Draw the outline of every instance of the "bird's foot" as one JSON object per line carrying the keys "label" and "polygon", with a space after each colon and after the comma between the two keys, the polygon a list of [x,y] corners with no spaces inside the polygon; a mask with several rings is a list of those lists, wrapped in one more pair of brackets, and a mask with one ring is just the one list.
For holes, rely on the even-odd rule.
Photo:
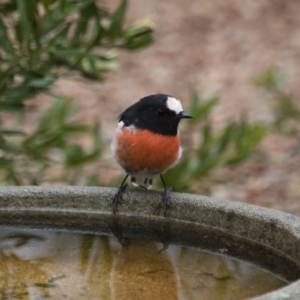
{"label": "bird's foot", "polygon": [[120,185],[120,187],[119,187],[117,192],[114,196],[112,201],[113,213],[114,214],[116,214],[118,204],[123,200],[123,194],[125,191],[127,187],[127,184],[123,184],[125,185]]}
{"label": "bird's foot", "polygon": [[164,211],[164,215],[165,217],[167,216],[167,212],[170,207],[170,195],[173,190],[173,188],[165,188],[163,193],[162,196],[161,201],[161,205]]}

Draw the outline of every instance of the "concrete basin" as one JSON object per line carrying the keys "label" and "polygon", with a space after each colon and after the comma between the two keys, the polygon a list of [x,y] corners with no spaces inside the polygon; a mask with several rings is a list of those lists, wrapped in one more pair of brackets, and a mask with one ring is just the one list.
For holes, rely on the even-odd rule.
{"label": "concrete basin", "polygon": [[167,242],[178,243],[186,245],[199,247],[215,252],[223,251],[225,255],[248,261],[277,275],[293,283],[281,289],[252,299],[261,300],[281,300],[285,299],[300,300],[300,244],[300,219],[293,215],[261,207],[196,195],[172,193],[171,207],[166,218],[159,206],[160,194],[156,192],[129,190],[125,192],[123,202],[119,205],[117,214],[113,215],[111,211],[111,199],[117,189],[101,187],[32,187],[25,187],[2,187],[0,194],[0,225],[7,226],[30,226],[40,228],[61,228],[71,230],[91,232],[111,232],[113,228],[122,228],[122,234],[132,237],[137,237],[144,234],[160,236]]}

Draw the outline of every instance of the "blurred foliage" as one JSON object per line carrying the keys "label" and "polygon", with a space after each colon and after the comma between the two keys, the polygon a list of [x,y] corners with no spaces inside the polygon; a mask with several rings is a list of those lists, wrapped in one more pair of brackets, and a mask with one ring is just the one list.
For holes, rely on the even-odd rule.
{"label": "blurred foliage", "polygon": [[[188,137],[185,141],[184,154],[179,164],[174,168],[165,173],[164,177],[167,182],[176,188],[176,191],[189,191],[193,183],[204,177],[208,176],[216,169],[223,166],[232,166],[240,164],[249,158],[254,149],[265,136],[267,132],[267,127],[259,123],[251,123],[247,121],[246,117],[242,117],[238,122],[234,121],[228,123],[219,131],[214,130],[211,119],[211,114],[213,109],[218,102],[218,97],[213,97],[209,99],[201,99],[197,92],[193,91],[191,95],[191,104],[189,112],[194,118],[190,120],[187,127],[180,134]],[[194,123],[198,125],[193,127]]]}
{"label": "blurred foliage", "polygon": [[113,49],[120,48],[128,50],[135,50],[149,45],[152,41],[152,30],[151,23],[142,20],[132,26],[125,28],[123,24],[128,1],[123,0],[115,12],[110,13],[102,7],[98,6],[95,0],[80,1],[76,0],[30,0],[26,1],[16,0],[0,2],[0,109],[15,109],[21,107],[24,100],[47,88],[53,84],[54,80],[64,72],[72,70],[80,72],[82,76],[94,79],[101,79],[104,72],[115,68],[116,64]]}
{"label": "blurred foliage", "polygon": [[[146,20],[141,20],[130,26],[124,26],[124,20],[128,1],[122,0],[115,12],[109,12],[99,1],[91,0],[82,1],[76,0],[8,0],[0,2],[0,111],[7,111],[14,120],[15,128],[4,129],[3,120],[0,120],[0,184],[39,184],[56,179],[47,177],[48,170],[59,164],[65,171],[61,176],[62,182],[77,183],[74,179],[80,174],[80,170],[87,163],[99,158],[101,144],[98,124],[88,126],[71,121],[71,117],[74,112],[74,106],[69,99],[58,98],[51,108],[40,120],[33,132],[26,136],[20,125],[24,108],[24,101],[50,88],[58,77],[72,72],[76,72],[89,79],[102,79],[105,72],[116,68],[116,57],[115,49],[137,50],[147,46],[152,42],[152,23]],[[88,139],[92,145],[88,151],[76,142],[81,135],[83,139]],[[92,174],[84,184],[95,184],[95,175]],[[73,173],[73,181],[68,176],[69,172]]]}
{"label": "blurred foliage", "polygon": [[285,81],[286,77],[281,71],[274,67],[268,69],[262,74],[254,78],[253,79],[254,84],[264,89],[266,93],[266,97],[271,105],[273,112],[273,121],[270,127],[274,134],[279,134],[289,137],[291,136],[295,142],[295,143],[287,154],[285,159],[288,159],[292,156],[296,155],[300,153],[300,108],[299,101],[292,94],[288,92],[285,85]]}
{"label": "blurred foliage", "polygon": [[[292,95],[285,90],[285,78],[284,74],[274,67],[268,69],[262,74],[254,78],[253,79],[253,83],[258,86],[264,88],[267,92],[267,97],[271,104],[273,111],[273,115],[274,119],[273,124],[274,129],[284,133],[292,133],[300,130],[297,129],[300,119],[300,107],[296,105],[296,102]],[[291,121],[296,121],[296,124],[291,124],[290,120]]]}
{"label": "blurred foliage", "polygon": [[[102,144],[100,138],[99,125],[89,126],[72,121],[72,117],[76,111],[76,107],[70,99],[62,98],[58,98],[53,105],[41,119],[37,127],[31,134],[27,135],[18,131],[3,131],[0,142],[1,156],[0,164],[1,176],[1,185],[14,184],[18,185],[27,184],[31,184],[35,185],[50,181],[71,183],[81,174],[85,164],[93,161],[100,157]],[[87,149],[79,142],[86,139],[90,142],[90,149]],[[49,177],[49,173],[53,172],[59,166],[59,175]],[[11,142],[8,145],[7,141]]]}

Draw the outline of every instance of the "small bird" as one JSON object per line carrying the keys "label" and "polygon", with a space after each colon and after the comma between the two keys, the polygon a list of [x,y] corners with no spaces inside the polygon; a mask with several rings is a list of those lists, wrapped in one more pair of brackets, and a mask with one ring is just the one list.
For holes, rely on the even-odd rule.
{"label": "small bird", "polygon": [[113,211],[115,215],[118,204],[122,199],[122,195],[127,186],[126,181],[129,175],[133,185],[148,189],[152,188],[153,177],[160,175],[164,188],[161,203],[164,209],[165,216],[170,204],[170,193],[172,189],[167,187],[163,178],[162,173],[176,165],[179,161],[182,154],[178,126],[181,119],[186,118],[192,118],[192,116],[184,112],[180,101],[172,96],[164,94],[157,94],[144,97],[128,108],[119,116],[119,120],[111,145],[112,152],[116,160],[127,173],[112,201]]}

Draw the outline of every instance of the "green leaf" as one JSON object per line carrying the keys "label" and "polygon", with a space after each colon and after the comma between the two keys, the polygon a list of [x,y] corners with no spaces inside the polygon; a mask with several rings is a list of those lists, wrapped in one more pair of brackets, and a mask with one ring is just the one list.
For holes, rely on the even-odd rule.
{"label": "green leaf", "polygon": [[53,3],[53,0],[40,0],[44,7],[46,11],[49,11],[50,8]]}
{"label": "green leaf", "polygon": [[99,156],[100,152],[100,150],[99,149],[92,152],[88,154],[85,154],[85,153],[81,147],[77,146],[72,146],[67,152],[67,154],[65,162],[67,165],[72,166],[81,165],[90,161],[92,161]]}
{"label": "green leaf", "polygon": [[190,98],[191,100],[191,104],[189,110],[190,114],[194,117],[193,118],[188,120],[189,124],[193,124],[199,121],[199,120],[207,118],[209,114],[213,108],[218,102],[219,101],[219,97],[215,96],[207,100],[203,101],[195,90],[192,90]]}
{"label": "green leaf", "polygon": [[13,57],[14,53],[14,49],[10,40],[7,33],[7,29],[1,18],[0,19],[0,48],[2,48],[5,52],[7,56],[8,59],[10,59]]}
{"label": "green leaf", "polygon": [[235,129],[235,124],[231,123],[227,125],[221,134],[217,139],[215,143],[216,145],[216,153],[221,156],[228,147],[229,146],[231,141],[236,137],[234,137]]}
{"label": "green leaf", "polygon": [[23,1],[25,0],[16,0],[18,10],[20,18],[20,28],[23,39],[28,37],[28,36],[31,32],[31,27],[29,18],[30,10],[29,8],[28,10],[28,5],[27,1],[29,0]]}
{"label": "green leaf", "polygon": [[14,147],[10,145],[5,142],[0,142],[0,149],[4,151],[5,152],[13,154],[20,154],[23,152],[21,151],[15,147]]}
{"label": "green leaf", "polygon": [[271,90],[276,90],[280,89],[284,81],[284,76],[279,71],[276,67],[272,67],[268,69],[265,72],[259,76],[254,77],[252,80],[253,83],[258,86],[264,87]]}
{"label": "green leaf", "polygon": [[120,47],[130,50],[135,50],[140,49],[149,45],[153,42],[153,36],[152,34],[154,26],[151,20],[147,19],[144,19],[137,22],[132,26],[128,28],[123,31],[123,37],[125,41],[125,43],[120,45]]}
{"label": "green leaf", "polygon": [[52,85],[56,78],[53,75],[49,74],[47,75],[46,75],[42,78],[33,79],[28,82],[28,86],[38,88],[46,88]]}
{"label": "green leaf", "polygon": [[205,160],[209,152],[211,144],[213,140],[212,131],[211,125],[208,123],[206,123],[202,131],[202,140],[199,146],[199,149],[197,155],[201,160]]}
{"label": "green leaf", "polygon": [[0,157],[0,167],[7,166],[11,164],[12,162],[13,161],[2,157]]}
{"label": "green leaf", "polygon": [[12,13],[15,12],[16,8],[16,5],[15,1],[11,1],[7,2],[1,1],[0,4],[0,13],[5,15],[7,16]]}
{"label": "green leaf", "polygon": [[21,105],[21,102],[24,100],[34,96],[36,93],[36,92],[32,87],[24,85],[24,86],[15,87],[14,89],[8,90],[1,96],[3,96],[5,100],[13,102],[15,102],[10,104],[14,105]]}
{"label": "green leaf", "polygon": [[116,38],[122,34],[122,26],[124,19],[128,1],[126,0],[122,0],[122,1],[120,4],[120,5],[114,14],[112,15],[109,30],[109,35],[111,39],[115,39]]}
{"label": "green leaf", "polygon": [[136,38],[132,38],[127,41],[122,47],[129,50],[137,50],[148,46],[153,43],[153,39],[151,35],[147,36],[143,36]]}
{"label": "green leaf", "polygon": [[0,98],[0,111],[17,111],[21,110],[24,106],[23,104],[17,101],[11,101],[4,100]]}
{"label": "green leaf", "polygon": [[[187,172],[187,168],[188,160],[185,158],[183,158],[178,165],[173,168],[169,170],[164,174],[163,175],[165,181],[168,186],[173,186],[176,190],[174,191],[181,191],[179,192],[186,191],[186,190],[188,186],[190,177],[190,173]],[[163,184],[159,181],[160,187]]]}
{"label": "green leaf", "polygon": [[265,135],[267,131],[265,126],[258,124],[249,124],[244,118],[240,123],[235,126],[234,138],[235,142],[234,144],[233,151],[226,160],[227,164],[231,165],[240,163],[247,159],[251,154],[253,150],[261,141]]}
{"label": "green leaf", "polygon": [[9,136],[25,136],[25,133],[21,131],[13,130],[0,130],[0,134],[1,134]]}
{"label": "green leaf", "polygon": [[201,160],[196,171],[195,171],[193,175],[195,179],[196,177],[197,179],[206,175],[212,170],[216,167],[219,162],[219,158],[218,157],[214,157],[208,156],[205,160]]}

